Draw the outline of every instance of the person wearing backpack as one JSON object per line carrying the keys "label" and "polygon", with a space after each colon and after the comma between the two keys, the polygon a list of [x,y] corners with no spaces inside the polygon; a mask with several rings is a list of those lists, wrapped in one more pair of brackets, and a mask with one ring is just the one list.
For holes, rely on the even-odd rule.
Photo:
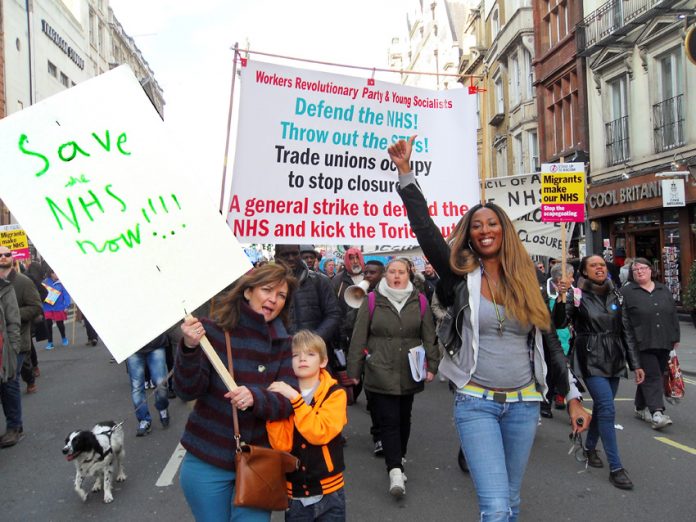
{"label": "person wearing backpack", "polygon": [[[415,394],[424,390],[424,382],[430,382],[437,372],[440,356],[435,343],[435,332],[433,318],[425,297],[413,287],[409,277],[409,268],[403,259],[394,259],[387,264],[385,276],[359,308],[348,355],[348,376],[356,381],[364,374],[364,388],[370,392],[370,407],[378,424],[389,480],[389,493],[398,498],[405,494],[404,458],[407,452],[411,423],[411,411]],[[409,350],[420,346],[424,349],[427,369],[424,379],[418,381],[414,379],[409,361]]]}

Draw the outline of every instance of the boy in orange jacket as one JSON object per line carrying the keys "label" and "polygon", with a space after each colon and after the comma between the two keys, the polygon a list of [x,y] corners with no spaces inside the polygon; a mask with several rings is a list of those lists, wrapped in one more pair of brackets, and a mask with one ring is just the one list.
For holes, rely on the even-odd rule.
{"label": "boy in orange jacket", "polygon": [[267,430],[271,446],[276,449],[290,452],[300,460],[299,470],[288,475],[288,493],[291,498],[285,521],[315,520],[327,517],[333,520],[345,520],[345,504],[343,471],[344,465],[341,431],[347,423],[346,405],[347,401],[345,390],[332,378],[325,368],[328,362],[326,345],[321,337],[307,330],[300,330],[292,339],[292,366],[299,383],[300,393],[284,382],[273,382],[268,389],[281,394],[290,400],[294,411],[289,419],[267,422]]}

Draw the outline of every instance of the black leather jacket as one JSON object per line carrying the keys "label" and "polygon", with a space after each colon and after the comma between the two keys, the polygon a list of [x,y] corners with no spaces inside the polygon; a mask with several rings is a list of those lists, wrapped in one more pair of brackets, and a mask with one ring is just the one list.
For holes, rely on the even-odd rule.
{"label": "black leather jacket", "polygon": [[554,307],[553,319],[557,328],[565,327],[571,322],[575,331],[574,349],[581,374],[585,377],[593,376],[614,377],[626,376],[626,362],[632,371],[641,366],[636,350],[628,347],[624,340],[622,324],[621,296],[610,281],[606,282],[611,286],[606,296],[601,296],[586,288],[581,290],[582,296],[577,307],[574,301],[573,292],[569,291],[565,308],[561,306]]}

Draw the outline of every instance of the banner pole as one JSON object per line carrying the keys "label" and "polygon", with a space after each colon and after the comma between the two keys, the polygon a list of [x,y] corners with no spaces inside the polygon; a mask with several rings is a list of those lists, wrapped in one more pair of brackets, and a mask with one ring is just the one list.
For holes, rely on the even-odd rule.
{"label": "banner pole", "polygon": [[231,133],[231,124],[233,109],[233,99],[235,87],[237,68],[237,60],[239,53],[238,49],[240,44],[235,43],[234,47],[233,68],[231,85],[229,109],[228,115],[226,140],[224,153],[223,172],[222,178],[219,210],[220,214],[223,214],[227,169],[229,145]]}
{"label": "banner pole", "polygon": [[[562,226],[561,231],[561,251],[562,255],[561,262],[561,276],[564,280],[566,277],[566,265],[567,261],[566,246],[566,239],[567,232],[566,223],[561,223]],[[566,303],[567,299],[567,291],[566,293],[562,293],[559,297],[561,303]],[[564,157],[560,156],[560,163],[564,163]]]}
{"label": "banner pole", "polygon": [[483,89],[477,93],[481,95],[481,124],[482,140],[481,163],[481,204],[486,204],[486,157],[488,152],[487,141],[487,131],[488,127],[486,123],[487,117],[487,105],[488,101],[486,95],[488,83],[487,85],[488,72],[486,71],[482,79],[483,83]]}

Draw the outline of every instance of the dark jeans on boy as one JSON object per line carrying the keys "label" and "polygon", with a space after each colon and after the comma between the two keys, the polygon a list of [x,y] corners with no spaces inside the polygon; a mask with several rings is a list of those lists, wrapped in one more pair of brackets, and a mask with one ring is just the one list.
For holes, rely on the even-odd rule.
{"label": "dark jeans on boy", "polygon": [[305,507],[300,500],[291,499],[289,507],[285,514],[285,522],[311,522],[315,521],[328,522],[344,522],[346,518],[345,497],[343,488],[325,496],[318,502]]}

